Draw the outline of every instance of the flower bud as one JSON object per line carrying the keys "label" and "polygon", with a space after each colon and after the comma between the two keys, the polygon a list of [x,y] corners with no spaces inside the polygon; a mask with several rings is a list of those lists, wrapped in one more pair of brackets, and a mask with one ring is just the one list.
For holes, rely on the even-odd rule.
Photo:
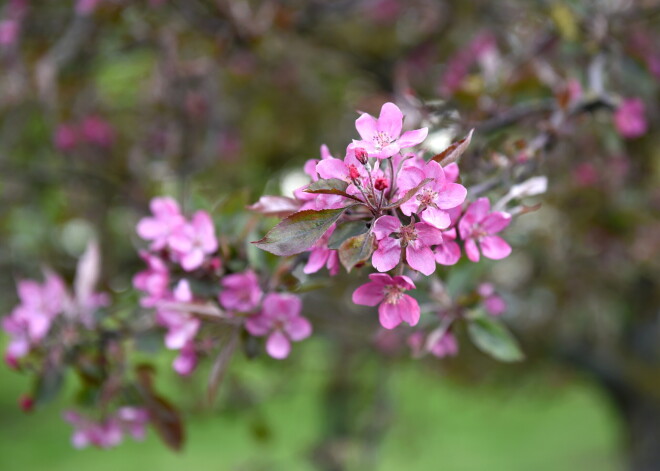
{"label": "flower bud", "polygon": [[33,410],[34,404],[34,400],[30,395],[24,394],[19,399],[19,405],[22,411],[25,412],[30,412]]}
{"label": "flower bud", "polygon": [[359,172],[356,166],[352,165],[349,165],[349,176],[351,179],[352,180],[358,180],[360,176]]}
{"label": "flower bud", "polygon": [[387,188],[389,187],[388,179],[380,177],[382,178],[377,178],[374,183],[374,188],[378,191],[383,191]]}
{"label": "flower bud", "polygon": [[368,161],[368,155],[367,151],[363,148],[356,148],[355,151],[355,156],[358,161],[364,165],[366,165]]}

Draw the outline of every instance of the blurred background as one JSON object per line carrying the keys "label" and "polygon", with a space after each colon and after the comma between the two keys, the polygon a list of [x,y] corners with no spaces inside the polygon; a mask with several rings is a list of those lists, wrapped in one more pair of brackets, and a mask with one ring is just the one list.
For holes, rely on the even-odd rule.
{"label": "blurred background", "polygon": [[171,373],[169,352],[158,353],[159,380],[170,398],[181,404],[189,424],[186,450],[175,455],[150,434],[145,443],[126,443],[114,450],[73,450],[61,410],[76,393],[73,378],[57,401],[25,415],[16,402],[30,387],[29,378],[0,367],[0,468],[8,470],[120,469],[321,470],[585,470],[660,470],[660,138],[658,133],[660,62],[660,2],[639,0],[544,1],[330,0],[3,0],[0,11],[0,311],[7,314],[16,303],[15,281],[38,277],[43,266],[53,267],[70,281],[89,237],[99,237],[103,253],[103,287],[124,303],[136,303],[130,280],[141,267],[134,228],[154,195],[169,194],[182,200],[185,209],[230,205],[237,212],[263,194],[284,194],[299,185],[303,163],[318,156],[322,142],[339,158],[353,137],[357,110],[377,114],[382,102],[395,101],[411,123],[431,123],[430,151],[476,128],[472,146],[460,165],[465,186],[485,185],[497,197],[524,174],[547,176],[549,184],[540,209],[517,219],[506,235],[515,251],[506,261],[467,263],[437,273],[455,297],[482,282],[492,282],[508,305],[504,318],[521,342],[527,360],[515,365],[500,364],[473,349],[459,330],[460,354],[456,358],[414,360],[401,338],[388,338],[378,331],[375,316],[348,303],[356,279],[340,278],[305,300],[318,335],[297,347],[289,361],[234,359],[215,408],[203,405],[204,374],[187,381]]}

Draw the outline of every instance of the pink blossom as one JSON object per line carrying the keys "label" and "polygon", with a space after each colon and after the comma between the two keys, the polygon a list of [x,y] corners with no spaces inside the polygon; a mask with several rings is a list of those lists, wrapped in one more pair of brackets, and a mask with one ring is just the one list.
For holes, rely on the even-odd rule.
{"label": "pink blossom", "polygon": [[248,318],[245,327],[250,334],[256,336],[268,336],[266,343],[266,352],[275,359],[284,359],[289,355],[291,347],[290,341],[300,341],[310,336],[312,332],[312,327],[308,320],[300,315],[302,304],[301,299],[293,294],[271,293],[264,298],[262,313]]}
{"label": "pink blossom", "polygon": [[101,147],[110,147],[114,141],[114,131],[110,124],[99,116],[88,116],[83,121],[81,125],[81,130],[82,138],[89,143]]}
{"label": "pink blossom", "polygon": [[403,114],[397,105],[388,102],[383,105],[378,119],[364,112],[356,121],[356,127],[362,139],[353,141],[355,147],[364,148],[370,156],[382,159],[390,157],[396,154],[402,149],[413,147],[425,141],[429,129],[425,128],[405,132],[402,136]]}
{"label": "pink blossom", "polygon": [[442,243],[436,246],[434,250],[435,260],[439,265],[450,266],[456,264],[461,256],[461,252],[460,247],[455,240],[457,236],[455,227],[442,233]]}
{"label": "pink blossom", "polygon": [[7,360],[11,362],[26,355],[32,346],[43,340],[50,328],[52,322],[65,308],[69,303],[69,298],[64,283],[60,277],[53,273],[48,272],[44,284],[29,280],[20,281],[17,286],[20,304],[14,308],[10,316],[6,317],[2,320],[3,328],[11,337],[7,350]]}
{"label": "pink blossom", "polygon": [[375,273],[368,275],[371,281],[359,287],[354,291],[352,299],[355,304],[370,306],[379,305],[378,311],[380,324],[387,329],[393,329],[401,323],[405,322],[412,326],[418,323],[420,316],[420,308],[415,298],[403,293],[416,287],[410,278],[406,276],[398,276],[392,277],[386,274]]}
{"label": "pink blossom", "polygon": [[74,411],[66,411],[64,414],[64,419],[74,426],[74,432],[71,438],[72,444],[75,448],[80,449],[92,445],[101,448],[110,448],[118,445],[122,442],[123,436],[120,422],[116,418],[112,417],[102,422],[96,422]]}
{"label": "pink blossom", "polygon": [[175,359],[173,363],[173,368],[179,375],[186,376],[190,374],[195,370],[198,361],[197,354],[194,347],[194,343],[190,341],[180,350],[179,354]]}
{"label": "pink blossom", "polygon": [[426,275],[432,274],[435,270],[435,260],[431,246],[442,243],[442,232],[428,223],[421,222],[403,226],[397,217],[390,216],[382,216],[374,222],[373,231],[378,241],[378,249],[373,253],[372,264],[378,271],[383,272],[393,269],[399,262],[401,258],[401,253],[405,248],[406,260],[410,267],[421,272]]}
{"label": "pink blossom", "polygon": [[458,343],[456,338],[451,331],[446,331],[430,348],[430,353],[437,357],[442,358],[448,356],[456,356],[458,352]]}
{"label": "pink blossom", "polygon": [[57,128],[54,135],[54,142],[55,146],[59,151],[68,152],[72,150],[77,146],[79,137],[77,128],[72,124],[62,123]]}
{"label": "pink blossom", "polygon": [[[178,350],[184,348],[184,346],[193,340],[199,329],[201,324],[200,320],[192,315],[177,309],[157,306],[157,319],[159,323],[164,326],[167,330],[165,337],[165,344],[168,349]],[[193,301],[193,296],[188,281],[184,279],[179,281],[174,291],[172,302],[189,303]]]}
{"label": "pink blossom", "polygon": [[161,300],[168,296],[169,292],[169,271],[164,261],[158,257],[142,250],[140,254],[141,258],[147,263],[148,267],[147,269],[136,274],[133,279],[133,286],[137,289],[146,293],[148,295],[140,300],[140,304],[144,307],[153,307]]}
{"label": "pink blossom", "polygon": [[[306,174],[310,176],[312,182],[319,181],[319,176],[317,170],[317,164],[322,161],[329,159],[334,159],[331,154],[327,146],[323,144],[320,149],[321,160],[317,159],[310,159],[305,162],[303,170]],[[324,196],[330,196],[328,195],[321,195],[310,193],[303,191],[310,185],[304,185],[304,186],[295,190],[294,195],[296,199],[304,203],[300,209],[318,209],[316,203],[317,198]]]}
{"label": "pink blossom", "polygon": [[75,8],[76,13],[80,15],[88,15],[94,12],[98,6],[104,0],[77,0]]}
{"label": "pink blossom", "polygon": [[402,194],[419,185],[423,180],[428,178],[433,179],[417,192],[416,196],[401,205],[402,212],[408,216],[421,211],[421,219],[439,229],[447,228],[451,224],[450,215],[445,211],[458,206],[464,202],[467,194],[466,188],[459,184],[448,181],[440,164],[434,161],[429,161],[422,169],[412,166],[405,167],[399,176],[398,183]]}
{"label": "pink blossom", "polygon": [[614,115],[615,126],[620,135],[625,138],[636,138],[644,135],[647,131],[648,127],[645,115],[645,109],[643,101],[638,98],[631,98],[623,101],[617,109]]}
{"label": "pink blossom", "polygon": [[191,271],[200,267],[204,262],[205,256],[212,254],[218,249],[218,243],[215,234],[215,228],[212,220],[210,216],[207,212],[200,210],[194,214],[191,222],[178,227],[173,232],[169,240],[170,247],[175,251],[179,258],[182,268],[187,271]]}
{"label": "pink blossom", "polygon": [[[331,157],[324,159],[317,163],[316,167],[316,171],[321,178],[326,179],[338,179],[350,184],[345,191],[349,194],[361,197],[360,188],[364,188],[364,182],[368,180],[368,174],[363,164],[359,162],[355,154],[355,149],[352,144],[347,147],[345,156],[343,160]],[[346,198],[336,195],[315,195],[317,202],[317,209],[328,209],[342,207]]]}
{"label": "pink blossom", "polygon": [[491,315],[496,316],[500,315],[506,311],[507,305],[503,298],[496,293],[494,287],[491,283],[483,283],[479,285],[477,292],[483,299],[485,310]]}
{"label": "pink blossom", "polygon": [[149,421],[149,414],[146,409],[130,406],[124,406],[117,410],[116,416],[125,432],[127,432],[136,440],[141,441],[145,439],[146,435],[146,426]]}
{"label": "pink blossom", "polygon": [[247,271],[226,276],[221,281],[221,285],[223,290],[219,295],[220,304],[227,310],[239,312],[250,312],[257,308],[263,294],[256,274],[251,269]]}
{"label": "pink blossom", "polygon": [[459,223],[459,232],[465,243],[465,250],[468,258],[474,262],[478,262],[480,258],[479,247],[485,257],[496,260],[506,258],[511,252],[511,247],[501,237],[494,235],[508,226],[511,221],[511,216],[504,212],[490,212],[490,202],[485,196],[472,203]]}
{"label": "pink blossom", "polygon": [[150,248],[153,250],[163,250],[168,244],[173,232],[178,230],[185,223],[185,219],[181,213],[177,202],[173,199],[169,197],[158,197],[151,200],[150,208],[154,217],[146,217],[140,220],[137,226],[137,233],[142,239],[152,241]]}
{"label": "pink blossom", "polygon": [[0,22],[0,46],[9,46],[15,43],[18,37],[20,30],[20,22],[14,19],[6,19],[1,21]]}
{"label": "pink blossom", "polygon": [[315,244],[313,248],[311,249],[308,261],[303,270],[305,274],[310,274],[315,273],[322,269],[325,266],[328,270],[331,276],[338,274],[340,266],[338,251],[330,249],[326,246],[335,229],[335,225],[333,225]]}

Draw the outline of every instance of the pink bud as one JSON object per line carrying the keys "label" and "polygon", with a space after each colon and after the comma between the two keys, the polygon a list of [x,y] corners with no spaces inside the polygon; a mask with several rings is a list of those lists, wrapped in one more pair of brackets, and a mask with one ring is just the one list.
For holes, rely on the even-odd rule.
{"label": "pink bud", "polygon": [[19,405],[22,411],[27,413],[32,411],[34,407],[34,400],[30,395],[24,394],[19,399]]}
{"label": "pink bud", "polygon": [[364,165],[368,162],[368,155],[367,151],[363,148],[356,148],[355,151],[355,156],[358,161]]}
{"label": "pink bud", "polygon": [[374,184],[374,188],[379,191],[382,191],[389,187],[389,184],[387,179],[382,177],[376,179]]}
{"label": "pink bud", "polygon": [[358,180],[360,176],[360,174],[356,166],[351,164],[351,165],[348,166],[349,172],[349,176],[351,180]]}

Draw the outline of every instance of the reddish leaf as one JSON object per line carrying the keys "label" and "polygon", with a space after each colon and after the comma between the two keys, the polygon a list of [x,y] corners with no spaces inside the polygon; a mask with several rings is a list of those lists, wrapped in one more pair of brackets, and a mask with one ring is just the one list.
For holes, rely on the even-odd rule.
{"label": "reddish leaf", "polygon": [[282,196],[272,196],[268,195],[266,196],[262,196],[257,203],[246,207],[247,209],[269,216],[285,217],[299,210],[301,204],[297,200]]}
{"label": "reddish leaf", "polygon": [[300,253],[312,247],[323,235],[344,213],[348,209],[356,205],[352,205],[337,209],[327,209],[318,211],[312,210],[306,210],[298,212],[286,218],[271,230],[261,240],[253,242],[257,247],[280,256],[287,256]]}
{"label": "reddish leaf", "polygon": [[460,140],[451,144],[449,147],[439,154],[435,155],[432,160],[439,162],[443,167],[452,163],[458,162],[460,158],[470,144],[472,135],[475,129],[471,129],[467,136]]}

